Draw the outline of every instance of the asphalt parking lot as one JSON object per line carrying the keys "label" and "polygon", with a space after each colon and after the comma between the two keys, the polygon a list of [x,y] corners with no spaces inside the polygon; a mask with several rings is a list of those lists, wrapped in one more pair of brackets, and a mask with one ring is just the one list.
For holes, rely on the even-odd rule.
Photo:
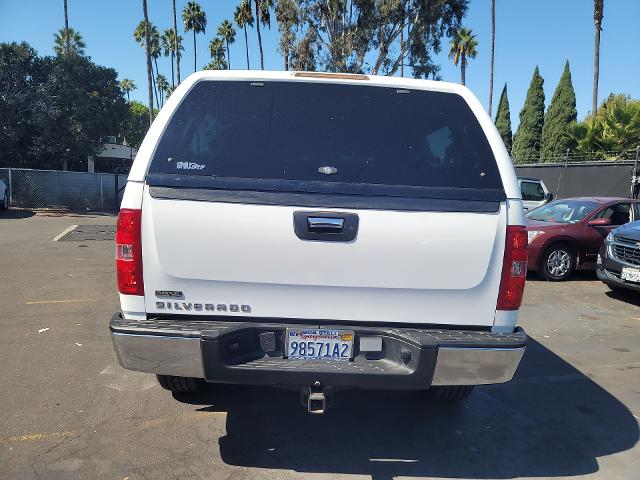
{"label": "asphalt parking lot", "polygon": [[123,370],[117,362],[107,329],[108,318],[118,309],[114,275],[112,242],[79,237],[71,241],[51,241],[71,225],[114,225],[114,216],[11,211],[0,215],[0,478],[90,479],[226,478],[238,479],[431,478],[544,478],[559,477],[636,479],[640,471],[639,427],[640,400],[640,296],[613,294],[589,272],[563,284],[547,283],[533,277],[528,283],[520,321],[530,336],[530,344],[514,381],[506,385],[481,387],[466,402],[452,406],[431,401],[416,393],[351,391],[336,395],[337,405],[322,417],[306,415],[294,391],[216,385],[197,397],[174,396],[158,386],[154,376]]}

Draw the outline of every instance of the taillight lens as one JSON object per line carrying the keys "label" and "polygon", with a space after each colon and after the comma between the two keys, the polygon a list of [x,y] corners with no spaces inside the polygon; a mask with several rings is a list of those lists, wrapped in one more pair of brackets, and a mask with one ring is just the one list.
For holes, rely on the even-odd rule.
{"label": "taillight lens", "polygon": [[527,233],[525,227],[521,226],[508,226],[507,228],[503,267],[502,272],[500,288],[496,308],[498,310],[518,310],[522,301],[527,271],[527,261],[528,257],[527,252]]}
{"label": "taillight lens", "polygon": [[116,267],[118,287],[119,293],[130,295],[144,295],[144,290],[142,272],[141,220],[141,210],[137,209],[121,209],[118,216],[116,234]]}

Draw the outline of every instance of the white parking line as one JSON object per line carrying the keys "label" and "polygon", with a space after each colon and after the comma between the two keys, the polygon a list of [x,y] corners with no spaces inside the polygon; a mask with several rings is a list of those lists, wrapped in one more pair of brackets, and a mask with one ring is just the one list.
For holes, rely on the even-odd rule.
{"label": "white parking line", "polygon": [[55,237],[54,237],[52,241],[55,242],[59,241],[62,237],[76,229],[79,226],[77,225],[71,225],[66,229]]}

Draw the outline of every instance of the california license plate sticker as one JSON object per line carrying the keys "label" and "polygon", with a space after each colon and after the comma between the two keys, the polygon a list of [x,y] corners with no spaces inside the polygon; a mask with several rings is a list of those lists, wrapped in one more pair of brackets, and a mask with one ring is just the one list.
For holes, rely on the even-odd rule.
{"label": "california license plate sticker", "polygon": [[640,269],[623,267],[622,269],[621,278],[624,280],[637,283],[640,282]]}
{"label": "california license plate sticker", "polygon": [[342,330],[322,329],[296,329],[287,329],[287,357],[290,359],[315,359],[339,361],[347,361],[351,359],[353,354],[353,346],[354,332]]}

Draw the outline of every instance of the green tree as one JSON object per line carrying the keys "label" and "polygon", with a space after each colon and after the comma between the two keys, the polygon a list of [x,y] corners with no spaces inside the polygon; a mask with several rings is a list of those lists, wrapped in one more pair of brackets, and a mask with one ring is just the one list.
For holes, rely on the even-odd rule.
{"label": "green tree", "polygon": [[176,0],[172,0],[173,26],[173,30],[176,34],[174,38],[175,42],[174,50],[174,54],[176,59],[177,83],[179,84],[181,83],[180,64],[180,60],[181,56],[180,52],[183,50],[182,45],[177,42],[183,38],[178,34],[177,23]]}
{"label": "green tree", "polygon": [[126,79],[121,80],[119,85],[120,85],[121,90],[124,91],[127,96],[127,102],[131,103],[130,102],[130,92],[136,89],[137,89],[137,87],[134,82],[133,80],[125,78]]}
{"label": "green tree", "polygon": [[218,37],[214,37],[211,41],[209,45],[209,49],[211,57],[211,62],[204,67],[204,69],[211,70],[221,70],[229,68],[225,60],[225,48],[223,39]]}
{"label": "green tree", "polygon": [[64,165],[79,165],[100,148],[102,138],[109,135],[117,135],[126,116],[127,106],[114,70],[96,65],[84,56],[64,56],[39,58],[29,44],[3,43],[0,47],[0,139],[0,165],[7,166],[60,169]]}
{"label": "green tree", "polygon": [[499,102],[495,120],[495,124],[509,154],[511,154],[512,146],[512,133],[510,111],[507,89],[506,82],[502,91]]}
{"label": "green tree", "polygon": [[536,66],[527,94],[524,105],[520,113],[520,122],[513,142],[512,155],[514,163],[535,162],[539,161],[541,138],[544,119],[544,114],[545,98],[543,88],[544,79],[540,76],[538,67]]}
{"label": "green tree", "polygon": [[569,63],[567,60],[564,70],[546,113],[542,130],[540,156],[542,161],[555,161],[563,159],[563,155],[572,145],[568,135],[570,127],[577,119],[576,101],[575,92],[572,83]]}
{"label": "green tree", "polygon": [[194,71],[197,71],[197,56],[196,33],[206,33],[207,18],[205,13],[197,2],[191,1],[190,0],[183,10],[182,15],[185,31],[193,31],[194,59]]}
{"label": "green tree", "polygon": [[119,137],[124,138],[128,144],[137,149],[139,148],[149,128],[150,123],[148,110],[146,106],[140,102],[134,100],[129,103],[127,114],[122,126]]}
{"label": "green tree", "polygon": [[453,63],[457,66],[460,62],[461,72],[461,84],[465,86],[466,74],[467,58],[475,58],[477,54],[477,47],[478,43],[475,36],[470,29],[465,28],[461,28],[455,35],[451,41],[449,52],[449,58],[453,58]]}
{"label": "green tree", "polygon": [[227,68],[230,69],[231,68],[230,59],[229,45],[235,42],[235,38],[236,32],[233,27],[232,23],[228,20],[224,20],[219,27],[217,32],[220,37],[224,40],[226,47],[226,54]]}
{"label": "green tree", "polygon": [[492,109],[493,91],[494,69],[494,57],[495,35],[495,0],[491,0],[491,37],[490,60],[490,69],[489,88],[489,92],[488,113],[491,117]]}
{"label": "green tree", "polygon": [[84,49],[86,45],[80,33],[79,33],[72,28],[59,29],[61,30],[54,34],[54,52],[59,56],[68,55],[84,55]]}
{"label": "green tree", "polygon": [[[324,71],[395,75],[407,59],[414,78],[438,78],[439,68],[431,56],[440,52],[442,37],[454,35],[467,9],[468,0],[443,0],[426,2],[422,0],[382,1],[306,0],[299,3],[299,22],[293,29],[303,33],[293,47],[292,63],[298,66],[314,66]],[[401,32],[407,37],[400,43]]]}
{"label": "green tree", "polygon": [[161,74],[160,73],[157,77],[157,85],[160,97],[160,105],[163,106],[164,104],[165,94],[170,86],[165,76]]}
{"label": "green tree", "polygon": [[166,29],[160,37],[160,47],[164,56],[166,57],[170,57],[171,61],[171,85],[175,87],[175,78],[174,61],[178,61],[181,56],[181,51],[183,51],[182,42],[182,36],[177,35],[177,39],[173,29]]}
{"label": "green tree", "polygon": [[289,65],[290,59],[295,42],[295,36],[294,31],[295,25],[299,23],[299,9],[297,0],[276,0],[275,7],[276,18],[280,35],[278,46],[278,50],[282,55],[284,59],[284,67],[285,71],[289,71]]}
{"label": "green tree", "polygon": [[573,125],[569,132],[570,141],[574,142],[576,150],[586,156],[590,157],[594,156],[604,159],[614,159],[624,157],[634,157],[636,148],[640,147],[640,100],[633,100],[627,95],[619,94],[615,95],[611,94],[600,106],[597,114],[587,117],[584,121]]}
{"label": "green tree", "polygon": [[[155,73],[151,69],[151,80],[154,93],[155,91],[156,105],[159,109],[159,93],[156,84],[156,79],[159,72],[158,71],[157,58],[161,55],[160,37],[156,26],[149,22],[143,20],[139,23],[134,31],[134,39],[147,51],[147,34],[148,32],[149,44],[148,52],[155,65]],[[146,27],[148,24],[148,30]]]}
{"label": "green tree", "polygon": [[592,110],[593,115],[597,114],[598,82],[599,84],[599,68],[600,46],[600,38],[602,27],[604,4],[604,0],[594,0],[594,24],[595,28],[594,51],[594,70],[593,87]]}
{"label": "green tree", "polygon": [[151,62],[151,54],[150,45],[151,41],[150,30],[150,24],[148,18],[147,0],[143,0],[143,15],[145,42],[145,47],[146,63],[148,86],[148,100],[149,118],[150,126],[154,118],[153,101],[153,74]]}
{"label": "green tree", "polygon": [[[69,32],[68,9],[68,7],[67,0],[64,0],[63,4],[64,8],[64,19],[65,23],[64,30],[65,32]],[[68,57],[70,54],[71,47],[70,44],[70,36],[66,34],[65,39],[65,53]]]}
{"label": "green tree", "polygon": [[250,0],[243,0],[237,7],[234,15],[234,19],[239,28],[242,28],[244,31],[245,45],[246,59],[247,69],[250,69],[249,53],[248,44],[247,26],[253,26],[254,19],[249,1]]}

